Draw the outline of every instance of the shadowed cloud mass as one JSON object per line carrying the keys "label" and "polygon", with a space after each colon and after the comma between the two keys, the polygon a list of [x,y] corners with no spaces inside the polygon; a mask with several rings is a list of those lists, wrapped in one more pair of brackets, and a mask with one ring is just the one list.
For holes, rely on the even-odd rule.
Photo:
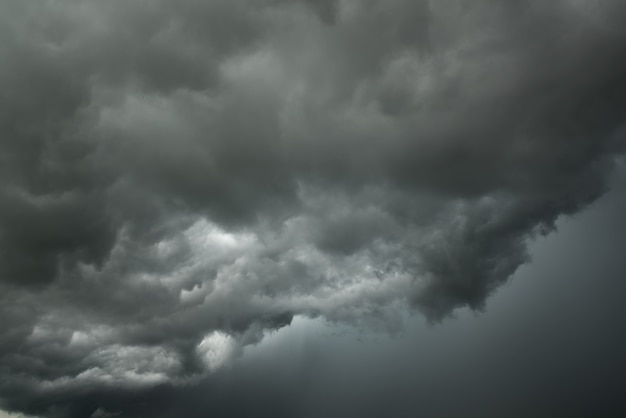
{"label": "shadowed cloud mass", "polygon": [[101,392],[117,391],[133,394],[155,387],[191,387],[271,331],[288,325],[294,316],[316,317],[386,330],[397,328],[405,306],[436,322],[463,307],[482,310],[488,297],[528,260],[527,245],[534,237],[551,232],[559,216],[575,214],[604,193],[607,179],[624,150],[626,94],[626,6],[619,0],[497,1],[216,0],[2,1],[0,5],[0,318],[0,398],[9,407],[46,416],[114,416],[103,410],[87,411]]}

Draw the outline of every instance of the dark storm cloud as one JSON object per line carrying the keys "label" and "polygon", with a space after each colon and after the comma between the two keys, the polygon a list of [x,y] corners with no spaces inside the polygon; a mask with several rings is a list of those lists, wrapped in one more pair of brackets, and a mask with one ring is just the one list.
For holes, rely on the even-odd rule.
{"label": "dark storm cloud", "polygon": [[[466,305],[476,310],[527,259],[526,244],[533,236],[551,231],[558,216],[575,213],[601,195],[615,158],[624,151],[623,111],[626,107],[625,10],[620,1],[495,2],[423,1],[165,1],[5,1],[0,6],[0,279],[3,321],[0,327],[0,394],[14,405],[25,406],[34,396],[54,403],[115,388],[132,391],[161,384],[184,385],[225,363],[245,346],[261,339],[265,330],[285,326],[295,314],[393,328],[398,306],[405,302],[435,321]],[[46,413],[45,401],[35,412]]]}

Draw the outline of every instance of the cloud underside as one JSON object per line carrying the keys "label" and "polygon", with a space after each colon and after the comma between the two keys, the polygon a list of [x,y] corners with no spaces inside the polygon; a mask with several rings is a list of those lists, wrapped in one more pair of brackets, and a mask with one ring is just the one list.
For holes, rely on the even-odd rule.
{"label": "cloud underside", "polygon": [[[526,245],[534,236],[550,232],[559,216],[573,214],[602,194],[613,164],[622,155],[626,96],[625,7],[620,1],[525,1],[506,4],[488,1],[351,1],[135,0],[30,2],[7,0],[0,5],[0,287],[0,396],[12,405],[35,405],[31,399],[61,399],[106,388],[144,388],[164,383],[187,384],[217,368],[240,350],[300,315],[382,328],[393,327],[406,306],[436,321],[463,307],[482,309],[487,298],[527,260]],[[45,401],[31,407],[45,412]]]}

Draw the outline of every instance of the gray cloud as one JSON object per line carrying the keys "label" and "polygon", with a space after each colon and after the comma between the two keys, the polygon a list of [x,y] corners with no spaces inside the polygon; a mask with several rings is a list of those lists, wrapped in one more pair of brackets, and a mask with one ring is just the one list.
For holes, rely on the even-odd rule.
{"label": "gray cloud", "polygon": [[51,401],[35,412],[53,415],[57,400],[122,388],[134,391],[162,384],[185,385],[202,377],[298,314],[389,329],[397,326],[398,310],[405,304],[437,321],[461,307],[484,308],[487,297],[528,260],[527,243],[534,237],[551,231],[558,216],[574,214],[602,194],[615,160],[623,153],[626,80],[624,6],[617,1],[530,1],[506,5],[494,2],[342,1],[89,1],[23,2],[7,0],[0,7],[0,208],[0,312],[0,368],[7,379],[0,384],[0,397],[22,406],[35,396]]}

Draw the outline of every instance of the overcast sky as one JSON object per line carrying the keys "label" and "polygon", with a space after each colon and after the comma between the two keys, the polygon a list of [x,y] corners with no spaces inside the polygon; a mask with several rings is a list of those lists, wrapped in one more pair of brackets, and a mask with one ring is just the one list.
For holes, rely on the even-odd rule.
{"label": "overcast sky", "polygon": [[626,127],[626,5],[622,0],[425,1],[415,0],[0,0],[0,408],[39,417],[405,417],[623,416],[626,411],[619,392],[626,370],[622,296],[625,289]]}

